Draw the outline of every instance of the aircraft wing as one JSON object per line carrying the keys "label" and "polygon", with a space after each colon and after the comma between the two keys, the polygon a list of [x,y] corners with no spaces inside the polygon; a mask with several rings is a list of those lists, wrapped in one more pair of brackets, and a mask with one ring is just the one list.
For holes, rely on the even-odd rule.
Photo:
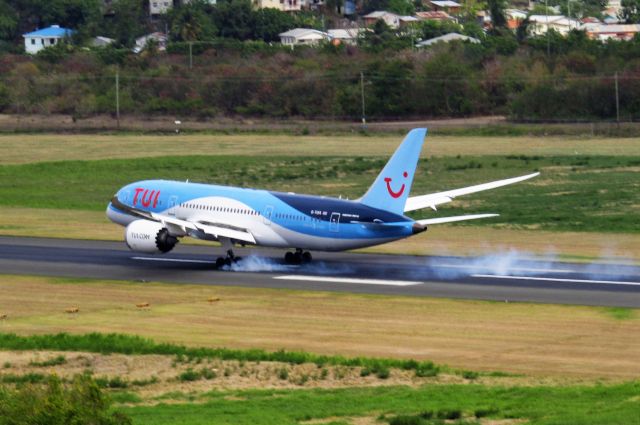
{"label": "aircraft wing", "polygon": [[212,223],[194,222],[180,219],[173,217],[155,213],[150,213],[152,219],[161,223],[169,228],[175,226],[185,232],[189,229],[190,230],[200,231],[217,239],[221,237],[228,238],[253,244],[256,243],[255,239],[251,233],[246,229],[240,228],[227,223]]}
{"label": "aircraft wing", "polygon": [[459,196],[496,188],[516,183],[538,176],[541,173],[538,172],[528,175],[507,179],[486,183],[458,189],[418,196],[408,198],[405,205],[404,212],[412,211],[429,207],[436,211],[436,206],[442,204],[450,202],[455,198]]}
{"label": "aircraft wing", "polygon": [[209,223],[189,221],[176,218],[176,217],[141,210],[125,205],[118,201],[117,197],[114,197],[111,202],[117,208],[139,218],[145,219],[162,223],[165,226],[171,231],[173,229],[175,233],[187,233],[188,230],[195,231],[200,231],[217,239],[221,237],[228,238],[253,244],[257,243],[251,233],[246,229],[240,228],[230,223]]}
{"label": "aircraft wing", "polygon": [[469,220],[487,218],[499,216],[499,214],[476,214],[474,215],[470,215],[456,216],[436,218],[429,219],[417,220],[416,222],[424,226],[435,224],[439,224],[453,222]]}

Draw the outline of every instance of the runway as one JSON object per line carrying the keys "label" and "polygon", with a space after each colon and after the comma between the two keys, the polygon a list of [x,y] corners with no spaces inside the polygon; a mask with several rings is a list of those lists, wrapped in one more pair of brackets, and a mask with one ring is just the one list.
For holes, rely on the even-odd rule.
{"label": "runway", "polygon": [[30,275],[121,280],[144,282],[150,281],[266,288],[277,288],[396,295],[457,298],[514,302],[514,301],[604,306],[640,307],[640,267],[604,264],[580,264],[526,258],[516,253],[500,253],[479,257],[432,256],[428,257],[349,253],[314,253],[314,261],[308,265],[290,266],[281,261],[283,251],[266,249],[238,249],[235,254],[243,256],[243,260],[231,270],[219,271],[214,269],[213,262],[221,248],[180,245],[169,254],[156,256],[130,252],[124,243],[33,238],[0,237],[0,271],[4,274]]}

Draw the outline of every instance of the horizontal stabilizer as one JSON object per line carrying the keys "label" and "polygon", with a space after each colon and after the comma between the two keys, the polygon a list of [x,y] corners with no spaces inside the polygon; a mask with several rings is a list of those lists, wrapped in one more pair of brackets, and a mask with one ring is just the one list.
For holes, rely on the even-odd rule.
{"label": "horizontal stabilizer", "polygon": [[456,216],[437,218],[418,220],[416,222],[422,225],[426,226],[434,224],[441,224],[445,223],[462,221],[494,217],[499,216],[499,214],[477,214],[475,215],[470,215]]}
{"label": "horizontal stabilizer", "polygon": [[407,212],[425,208],[431,208],[435,210],[437,205],[450,202],[456,197],[469,194],[517,183],[537,176],[541,173],[537,172],[528,175],[512,178],[476,185],[464,188],[451,190],[442,192],[408,198],[405,205],[404,211]]}

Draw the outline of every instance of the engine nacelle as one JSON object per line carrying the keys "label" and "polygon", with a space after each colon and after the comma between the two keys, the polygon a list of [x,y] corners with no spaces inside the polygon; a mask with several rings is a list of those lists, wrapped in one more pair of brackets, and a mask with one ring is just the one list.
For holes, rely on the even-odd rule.
{"label": "engine nacelle", "polygon": [[125,230],[125,241],[128,247],[133,251],[148,253],[166,253],[172,250],[179,240],[174,236],[170,235],[169,230],[159,223],[146,220],[137,220],[130,223]]}

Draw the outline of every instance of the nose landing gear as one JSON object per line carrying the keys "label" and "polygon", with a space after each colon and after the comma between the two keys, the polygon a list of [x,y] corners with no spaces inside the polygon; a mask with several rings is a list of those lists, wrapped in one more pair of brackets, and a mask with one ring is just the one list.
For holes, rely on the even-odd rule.
{"label": "nose landing gear", "polygon": [[311,253],[307,251],[303,251],[302,249],[296,249],[296,252],[287,252],[284,257],[284,259],[287,264],[296,264],[308,263],[312,261],[312,257]]}

